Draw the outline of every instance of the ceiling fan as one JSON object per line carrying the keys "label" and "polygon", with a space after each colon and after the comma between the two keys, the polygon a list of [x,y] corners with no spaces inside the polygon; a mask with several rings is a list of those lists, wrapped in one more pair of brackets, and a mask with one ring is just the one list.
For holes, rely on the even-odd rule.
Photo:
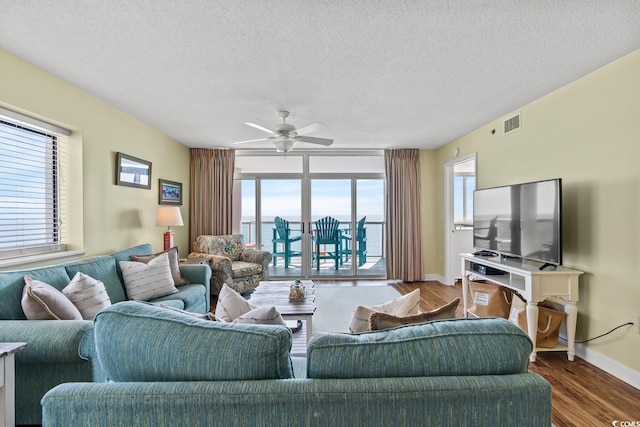
{"label": "ceiling fan", "polygon": [[329,146],[333,143],[333,139],[321,138],[308,136],[306,135],[326,128],[326,124],[318,123],[311,124],[302,128],[298,129],[293,125],[286,123],[286,119],[291,115],[288,111],[279,111],[279,116],[282,118],[283,122],[275,125],[273,130],[268,129],[260,125],[246,121],[245,124],[273,135],[265,138],[234,142],[233,144],[239,144],[262,141],[270,141],[277,147],[277,152],[281,152],[285,153],[290,151],[298,141],[321,145],[325,146]]}

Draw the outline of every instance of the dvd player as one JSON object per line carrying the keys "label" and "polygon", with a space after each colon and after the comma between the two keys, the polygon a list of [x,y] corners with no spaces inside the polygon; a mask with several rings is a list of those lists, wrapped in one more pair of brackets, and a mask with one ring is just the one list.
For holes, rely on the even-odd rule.
{"label": "dvd player", "polygon": [[506,274],[504,271],[491,267],[480,264],[474,263],[472,263],[472,270],[478,273],[485,275],[502,275]]}

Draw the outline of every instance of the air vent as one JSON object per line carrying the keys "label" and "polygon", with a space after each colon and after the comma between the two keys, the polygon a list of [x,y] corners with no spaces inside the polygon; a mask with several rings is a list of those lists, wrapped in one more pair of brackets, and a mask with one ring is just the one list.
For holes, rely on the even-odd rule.
{"label": "air vent", "polygon": [[521,114],[520,112],[516,114],[516,115],[509,118],[504,121],[504,135],[514,132],[521,129]]}

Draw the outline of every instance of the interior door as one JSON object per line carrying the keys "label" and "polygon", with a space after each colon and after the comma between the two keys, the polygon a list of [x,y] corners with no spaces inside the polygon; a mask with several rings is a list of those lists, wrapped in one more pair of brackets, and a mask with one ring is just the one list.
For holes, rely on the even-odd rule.
{"label": "interior door", "polygon": [[476,158],[475,153],[456,160],[445,165],[445,252],[446,256],[445,263],[445,284],[454,285],[457,279],[461,279],[461,258],[459,254],[473,252],[473,192],[476,186]]}

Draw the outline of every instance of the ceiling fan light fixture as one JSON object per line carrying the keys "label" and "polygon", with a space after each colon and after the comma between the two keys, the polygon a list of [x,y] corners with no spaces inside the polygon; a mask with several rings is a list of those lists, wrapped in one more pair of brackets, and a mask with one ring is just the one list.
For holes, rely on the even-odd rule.
{"label": "ceiling fan light fixture", "polygon": [[277,153],[278,152],[286,153],[292,150],[296,142],[294,139],[290,139],[289,138],[285,139],[278,139],[273,141],[273,143],[277,149]]}

